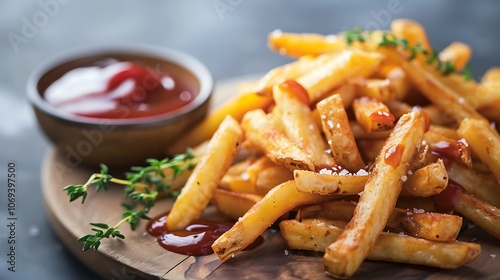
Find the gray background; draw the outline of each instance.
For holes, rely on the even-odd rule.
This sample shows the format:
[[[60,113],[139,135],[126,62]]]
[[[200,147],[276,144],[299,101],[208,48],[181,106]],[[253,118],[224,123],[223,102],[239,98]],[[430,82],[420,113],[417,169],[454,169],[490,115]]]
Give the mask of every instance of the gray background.
[[[44,211],[40,188],[40,167],[42,159],[50,146],[38,129],[30,107],[25,98],[25,83],[31,71],[46,58],[66,49],[92,43],[112,43],[127,42],[144,43],[170,47],[187,52],[198,58],[208,66],[217,81],[241,75],[261,73],[290,60],[269,51],[266,46],[266,35],[275,29],[294,32],[333,33],[356,26],[377,26],[388,29],[388,20],[403,17],[413,18],[422,23],[427,29],[429,37],[435,48],[441,49],[454,40],[464,41],[473,47],[474,53],[471,63],[474,76],[479,77],[487,68],[500,64],[500,16],[500,1],[484,1],[473,3],[469,1],[413,1],[409,0],[393,1],[293,1],[289,0],[271,1],[256,0],[182,1],[124,1],[70,0],[12,1],[0,0],[0,279],[96,279],[95,275],[77,261],[63,246],[51,229]],[[16,273],[8,273],[6,265],[6,175],[7,164],[12,161],[16,163],[18,179],[17,186],[18,217],[17,240],[18,244]],[[58,3],[46,20],[35,18],[45,11],[40,3]],[[26,19],[33,24],[35,19],[41,21],[35,32],[23,34]],[[9,37],[13,34],[24,37],[24,42],[14,47]],[[399,3],[395,11],[389,13],[387,5],[392,2]],[[218,11],[216,6],[225,4],[230,8],[224,12]]]

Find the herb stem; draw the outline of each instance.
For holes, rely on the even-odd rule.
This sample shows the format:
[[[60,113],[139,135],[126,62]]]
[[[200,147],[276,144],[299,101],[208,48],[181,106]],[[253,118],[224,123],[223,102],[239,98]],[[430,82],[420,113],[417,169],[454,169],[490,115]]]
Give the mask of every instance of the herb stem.
[[[455,68],[455,63],[452,61],[443,61],[439,59],[438,51],[434,50],[426,50],[422,45],[418,43],[414,45],[409,43],[405,38],[401,38],[390,32],[383,32],[381,40],[378,43],[378,47],[386,47],[393,48],[398,47],[408,53],[408,60],[413,60],[419,55],[423,55],[428,65],[434,65],[437,71],[441,72],[442,76],[447,76],[453,73],[459,73]],[[370,35],[370,33],[363,32],[359,27],[352,30],[344,32],[343,34],[348,45],[350,45],[355,42],[365,43],[368,39],[373,41],[373,39]],[[467,65],[462,73],[463,79],[470,80],[471,78],[470,67]]]
[[[150,219],[147,215],[155,203],[160,193],[166,193],[175,197],[178,192],[173,190],[171,184],[174,179],[178,177],[184,172],[192,170],[199,160],[194,154],[192,150],[188,149],[186,154],[181,154],[176,156],[171,159],[166,158],[162,160],[148,159],[146,161],[149,165],[145,167],[132,167],[130,172],[126,173],[126,179],[115,178],[108,174],[108,167],[102,163],[100,173],[93,173],[83,185],[68,185],[62,190],[66,191],[72,202],[81,197],[83,205],[87,196],[89,186],[95,185],[95,191],[98,192],[102,189],[107,190],[108,183],[114,183],[118,185],[125,185],[124,189],[125,197],[131,200],[131,203],[121,203],[125,208],[122,215],[124,217],[112,227],[104,223],[89,223],[94,227],[90,229],[95,233],[80,237],[77,241],[84,242],[83,251],[93,248],[96,251],[104,238],[125,238],[117,229],[125,223],[129,223],[132,230],[135,230],[141,219]],[[138,209],[136,208],[138,204],[143,206]]]

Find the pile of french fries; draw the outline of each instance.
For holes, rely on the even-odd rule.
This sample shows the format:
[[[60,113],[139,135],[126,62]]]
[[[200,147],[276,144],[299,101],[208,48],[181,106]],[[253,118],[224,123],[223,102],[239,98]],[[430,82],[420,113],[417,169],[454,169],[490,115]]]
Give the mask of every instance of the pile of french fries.
[[[172,148],[171,153],[181,152],[188,146],[205,145],[198,164],[189,178],[166,221],[166,226],[171,230],[183,228],[198,217],[211,201],[221,213],[236,220],[234,226],[217,240],[212,247],[219,258],[226,261],[252,243],[272,224],[278,222],[283,237],[291,249],[324,251],[324,268],[332,277],[351,277],[365,259],[408,263],[451,269],[465,265],[476,259],[482,250],[479,244],[456,240],[465,218],[500,240],[500,137],[494,125],[500,118],[500,68],[491,68],[480,82],[469,80],[458,74],[471,57],[471,49],[465,43],[454,42],[438,54],[441,60],[453,62],[456,72],[445,76],[421,56],[410,59],[406,50],[396,47],[382,47],[378,45],[383,30],[365,34],[369,39],[348,44],[342,35],[301,34],[274,32],[269,35],[269,47],[279,53],[297,58],[293,62],[277,67],[217,109]],[[431,46],[421,25],[411,20],[401,19],[391,22],[390,33],[431,51]],[[448,201],[447,207],[435,202],[440,200]],[[297,210],[297,216],[289,216],[290,210]]]

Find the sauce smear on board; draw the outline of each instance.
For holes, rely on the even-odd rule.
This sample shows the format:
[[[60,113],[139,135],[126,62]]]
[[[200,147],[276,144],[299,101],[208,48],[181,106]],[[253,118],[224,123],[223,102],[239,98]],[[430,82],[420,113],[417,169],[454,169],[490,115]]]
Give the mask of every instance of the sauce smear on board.
[[[232,227],[231,223],[211,221],[199,219],[194,222],[183,230],[177,231],[169,231],[165,226],[165,222],[167,215],[163,215],[154,219],[153,219],[148,223],[147,230],[150,235],[156,236],[159,245],[168,250],[180,254],[200,256],[203,255],[208,255],[213,253],[211,246],[217,238]]]
[[[159,245],[169,251],[181,254],[197,256],[208,255],[214,253],[211,247],[217,238],[218,238],[232,227],[233,223],[200,219],[196,220],[190,225],[183,230],[177,231],[169,231],[165,226],[165,222],[168,214],[164,214],[150,220],[147,226],[147,232],[151,235],[157,237]],[[248,246],[245,250],[250,250],[257,247],[263,243],[263,239],[260,235],[253,243]]]

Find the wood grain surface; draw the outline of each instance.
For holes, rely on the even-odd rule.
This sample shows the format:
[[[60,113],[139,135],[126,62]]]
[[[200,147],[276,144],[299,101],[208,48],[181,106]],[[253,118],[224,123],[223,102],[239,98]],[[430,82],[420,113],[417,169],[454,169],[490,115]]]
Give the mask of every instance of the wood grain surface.
[[[104,240],[98,251],[81,251],[82,243],[77,242],[77,238],[90,232],[89,222],[102,222],[113,224],[121,219],[123,194],[123,188],[113,186],[106,192],[95,193],[91,190],[84,205],[77,202],[70,203],[66,194],[61,191],[63,187],[69,184],[83,184],[91,174],[98,171],[83,167],[71,168],[66,165],[63,156],[52,149],[45,157],[42,172],[42,187],[47,212],[53,227],[61,240],[73,254],[90,268],[105,279],[289,279],[331,279],[324,273],[321,253],[288,250],[278,230],[272,227],[263,234],[264,243],[251,251],[244,251],[225,263],[220,262],[215,255],[196,257],[177,254],[165,250],[157,244],[156,238],[146,234],[144,222],[133,233],[127,225],[119,229],[126,235],[126,240]],[[480,243],[483,251],[478,259],[470,265],[454,270],[444,270],[419,266],[366,260],[352,279],[500,279],[500,242],[478,228],[468,227],[460,234],[459,239],[465,241],[474,241]],[[257,76],[247,76],[220,83],[217,87],[212,103],[216,106],[233,94],[240,83],[245,81],[254,80]],[[168,211],[172,204],[171,200],[163,199],[151,210],[151,217]],[[218,215],[211,205],[203,214],[207,217],[212,218]]]

